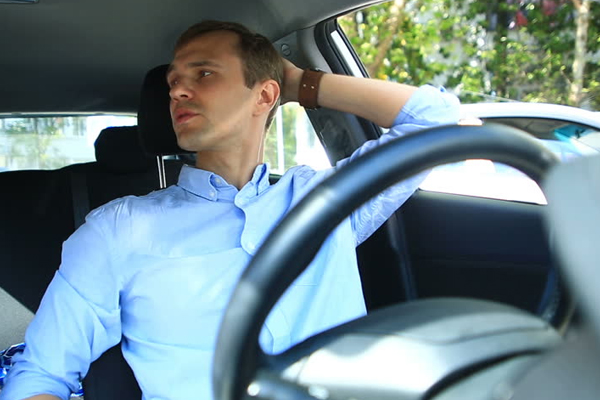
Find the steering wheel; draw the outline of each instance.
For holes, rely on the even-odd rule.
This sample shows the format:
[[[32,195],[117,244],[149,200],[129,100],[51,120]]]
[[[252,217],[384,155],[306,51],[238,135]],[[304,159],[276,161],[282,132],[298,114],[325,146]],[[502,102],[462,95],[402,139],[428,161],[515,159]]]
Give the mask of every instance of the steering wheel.
[[[532,361],[532,356],[560,343],[561,338],[546,322],[525,312],[506,305],[471,299],[428,299],[392,306],[312,337],[281,354],[268,356],[259,347],[259,333],[270,311],[284,292],[307,267],[333,229],[361,204],[393,184],[435,166],[471,158],[483,158],[504,163],[520,170],[539,183],[558,160],[554,154],[526,133],[503,125],[487,124],[483,126],[450,126],[438,127],[403,137],[376,148],[344,167],[314,188],[276,227],[245,270],[231,298],[222,322],[214,358],[213,383],[216,400],[232,400],[247,397],[269,399],[402,398],[419,400],[452,384],[461,373],[491,366],[505,375],[516,376],[523,367]],[[486,375],[471,374],[469,378],[485,385]],[[386,358],[385,367],[381,368],[381,358]],[[368,170],[370,180],[362,179]]]

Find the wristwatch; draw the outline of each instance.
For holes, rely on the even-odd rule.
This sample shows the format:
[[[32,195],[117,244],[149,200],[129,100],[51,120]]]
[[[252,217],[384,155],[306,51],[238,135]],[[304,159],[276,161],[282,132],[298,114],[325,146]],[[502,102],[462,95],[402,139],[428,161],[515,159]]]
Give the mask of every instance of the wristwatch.
[[[318,101],[319,84],[324,72],[317,69],[305,69],[301,79],[298,96],[298,100],[300,105],[308,109],[315,109],[319,108]]]

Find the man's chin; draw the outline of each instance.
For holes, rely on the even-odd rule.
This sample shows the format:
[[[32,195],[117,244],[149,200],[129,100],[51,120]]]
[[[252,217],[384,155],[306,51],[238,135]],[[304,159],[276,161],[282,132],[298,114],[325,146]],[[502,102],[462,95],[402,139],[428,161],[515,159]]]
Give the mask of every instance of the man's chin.
[[[183,130],[179,132],[176,131],[176,135],[178,146],[182,149],[186,151],[195,152],[199,151],[202,146],[198,137],[203,134],[200,132],[195,132]]]
[[[197,150],[195,145],[186,140],[182,140],[178,139],[177,142],[179,147],[185,151],[196,152]]]

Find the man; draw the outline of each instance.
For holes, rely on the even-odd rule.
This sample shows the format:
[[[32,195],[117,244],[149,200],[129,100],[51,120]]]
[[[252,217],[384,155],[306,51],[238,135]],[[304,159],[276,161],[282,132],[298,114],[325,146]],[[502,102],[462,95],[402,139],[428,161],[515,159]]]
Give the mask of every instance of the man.
[[[262,163],[264,137],[279,101],[298,101],[306,107],[322,106],[359,115],[391,130],[378,141],[368,142],[349,158],[338,163],[337,169],[377,144],[412,131],[458,121],[458,103],[455,97],[431,87],[418,88],[401,84],[305,71],[280,58],[268,40],[236,24],[205,22],[188,29],[178,41],[167,77],[170,88],[172,122],[180,147],[197,153],[196,168],[183,167],[178,185],[145,196],[121,198],[89,213],[85,224],[64,243],[62,262],[26,335],[27,348],[10,373],[7,386],[0,395],[0,400],[67,398],[87,371],[91,362],[120,341],[146,399],[211,399],[210,379],[212,358],[220,320],[239,275],[275,224],[312,187],[332,172],[317,172],[305,166],[292,168],[274,185],[268,184],[269,167]],[[365,314],[354,249],[385,221],[415,190],[421,179],[417,178],[394,186],[356,211],[333,232],[307,271],[303,273],[269,315],[261,335],[261,344],[266,352],[280,352],[316,333]]]

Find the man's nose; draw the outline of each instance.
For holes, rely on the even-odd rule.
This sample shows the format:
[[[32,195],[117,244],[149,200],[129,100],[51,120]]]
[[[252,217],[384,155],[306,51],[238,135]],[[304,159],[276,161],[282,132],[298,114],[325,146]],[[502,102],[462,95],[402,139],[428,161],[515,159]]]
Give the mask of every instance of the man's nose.
[[[186,84],[184,80],[180,80],[173,82],[170,88],[169,94],[172,100],[187,99],[193,97],[193,92],[190,87]]]

